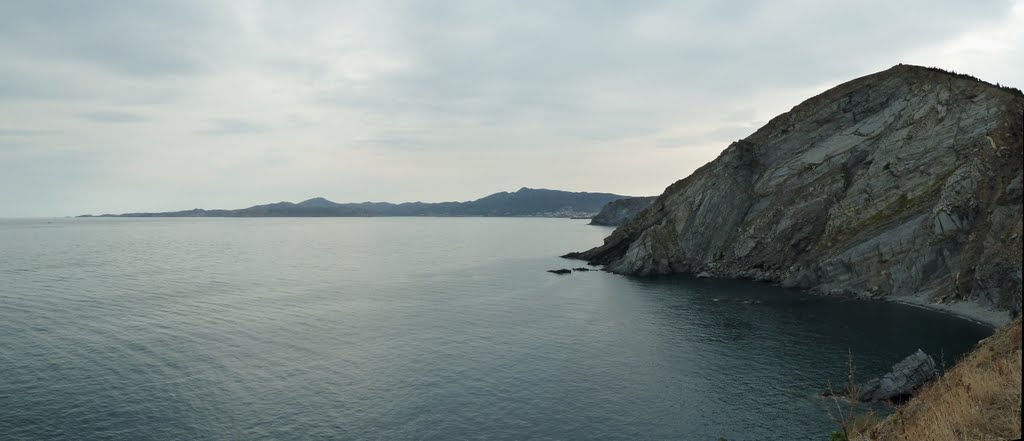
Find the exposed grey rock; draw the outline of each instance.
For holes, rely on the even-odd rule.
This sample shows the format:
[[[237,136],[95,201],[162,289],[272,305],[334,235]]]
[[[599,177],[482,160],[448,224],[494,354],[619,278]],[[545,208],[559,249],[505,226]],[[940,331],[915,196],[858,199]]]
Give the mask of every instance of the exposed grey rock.
[[[893,366],[892,370],[881,377],[870,380],[857,388],[857,400],[864,402],[895,401],[907,398],[914,394],[919,388],[937,377],[936,363],[932,357],[919,350]]]
[[[987,308],[1020,311],[1022,279],[1022,163],[1024,148],[1024,96],[1020,92],[933,69],[902,65],[837,86],[778,116],[747,138],[730,145],[719,157],[671,186],[647,209],[615,230],[597,249],[566,255],[602,265],[611,272],[636,275],[709,272],[717,277],[746,278],[831,293],[877,297],[906,296],[942,302],[970,301]]]
[[[590,223],[591,225],[614,226],[618,226],[633,218],[639,213],[650,206],[655,201],[656,197],[653,196],[649,197],[643,197],[625,198],[609,202],[605,205],[597,215],[593,217]]]

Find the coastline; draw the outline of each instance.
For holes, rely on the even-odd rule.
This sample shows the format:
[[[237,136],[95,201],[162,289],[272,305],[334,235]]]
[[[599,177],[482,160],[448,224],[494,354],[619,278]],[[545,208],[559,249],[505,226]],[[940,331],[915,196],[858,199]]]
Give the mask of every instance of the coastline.
[[[931,303],[924,299],[910,296],[900,296],[896,297],[886,298],[881,300],[930,310],[940,312],[951,315],[987,326],[993,330],[997,330],[1012,321],[1007,311],[998,311],[989,309],[979,305],[967,302],[959,302],[950,304],[936,303]]]
[[[993,310],[971,302],[959,302],[950,304],[938,303],[933,303],[924,298],[911,296],[896,296],[876,297],[861,295],[849,295],[850,298],[854,298],[871,301],[891,302],[938,312],[982,325],[995,331],[1013,321],[1008,311]],[[691,273],[677,273],[695,280],[712,278],[726,280],[750,280],[748,279],[708,277],[704,277]],[[813,288],[800,288],[802,290],[815,295],[824,296],[836,296],[836,294],[822,292]],[[600,265],[596,268],[601,271],[627,277],[639,277],[635,276],[620,274],[607,270],[605,265]],[[782,286],[777,282],[766,282],[776,286]],[[581,260],[581,259],[562,257],[571,260]]]

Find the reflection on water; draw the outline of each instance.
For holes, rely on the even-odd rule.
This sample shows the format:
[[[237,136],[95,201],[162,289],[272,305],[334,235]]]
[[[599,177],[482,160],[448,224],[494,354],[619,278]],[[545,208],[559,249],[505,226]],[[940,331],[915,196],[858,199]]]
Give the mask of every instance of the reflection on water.
[[[844,382],[848,351],[864,377],[877,375],[919,347],[950,362],[989,332],[981,326],[912,307],[820,297],[762,284],[676,277],[638,279],[597,272],[557,276],[544,270],[576,265],[553,256],[600,242],[611,230],[565,219],[381,218],[373,219],[104,219],[0,222],[0,433],[6,439],[468,439],[787,439],[824,439],[833,426],[818,394],[829,380]]]

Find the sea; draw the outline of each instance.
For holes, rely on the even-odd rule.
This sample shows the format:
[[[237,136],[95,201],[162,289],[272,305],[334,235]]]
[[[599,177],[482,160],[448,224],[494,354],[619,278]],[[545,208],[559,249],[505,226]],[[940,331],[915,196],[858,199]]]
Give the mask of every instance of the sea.
[[[635,278],[595,270],[556,275],[546,270],[589,266],[557,256],[598,245],[613,229],[587,225],[587,220],[540,218],[172,218],[0,219],[0,440],[713,440],[821,440],[838,427],[836,403],[820,393],[846,384],[852,367],[856,380],[878,376],[920,347],[948,367],[992,330],[972,322],[911,306],[821,296],[762,283],[681,277]]]

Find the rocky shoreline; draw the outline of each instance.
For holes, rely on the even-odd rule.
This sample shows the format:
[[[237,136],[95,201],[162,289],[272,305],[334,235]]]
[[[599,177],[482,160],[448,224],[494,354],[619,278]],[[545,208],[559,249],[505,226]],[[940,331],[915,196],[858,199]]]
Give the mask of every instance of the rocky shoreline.
[[[774,119],[747,138],[733,143],[716,159],[666,189],[652,205],[615,230],[599,247],[562,256],[604,265],[613,273],[643,276],[663,274],[703,274],[710,277],[757,280],[821,293],[898,301],[944,311],[998,327],[1021,311],[1024,132],[1024,95],[1019,90],[1000,87],[965,76],[917,66],[901,65],[842,84],[810,99]]]
[[[955,303],[951,304],[931,303],[924,299],[909,297],[890,298],[881,300],[929,310],[953,316],[979,324],[995,330],[1013,321],[1004,311],[991,310],[973,303]]]
[[[928,310],[970,321],[994,330],[998,329],[1013,321],[1006,311],[995,310],[970,302],[963,302],[948,304],[929,302],[926,298],[905,296],[879,297],[853,295],[849,297],[863,300],[895,303]],[[805,291],[815,295],[828,296],[837,295],[810,289]],[[691,275],[697,279],[713,278],[706,273]],[[601,271],[610,272],[603,266],[589,271]],[[558,270],[557,274],[568,274],[573,271],[566,270]],[[577,272],[586,268],[578,268]],[[555,272],[555,270],[548,270],[548,272]],[[776,283],[772,284],[781,285]]]

